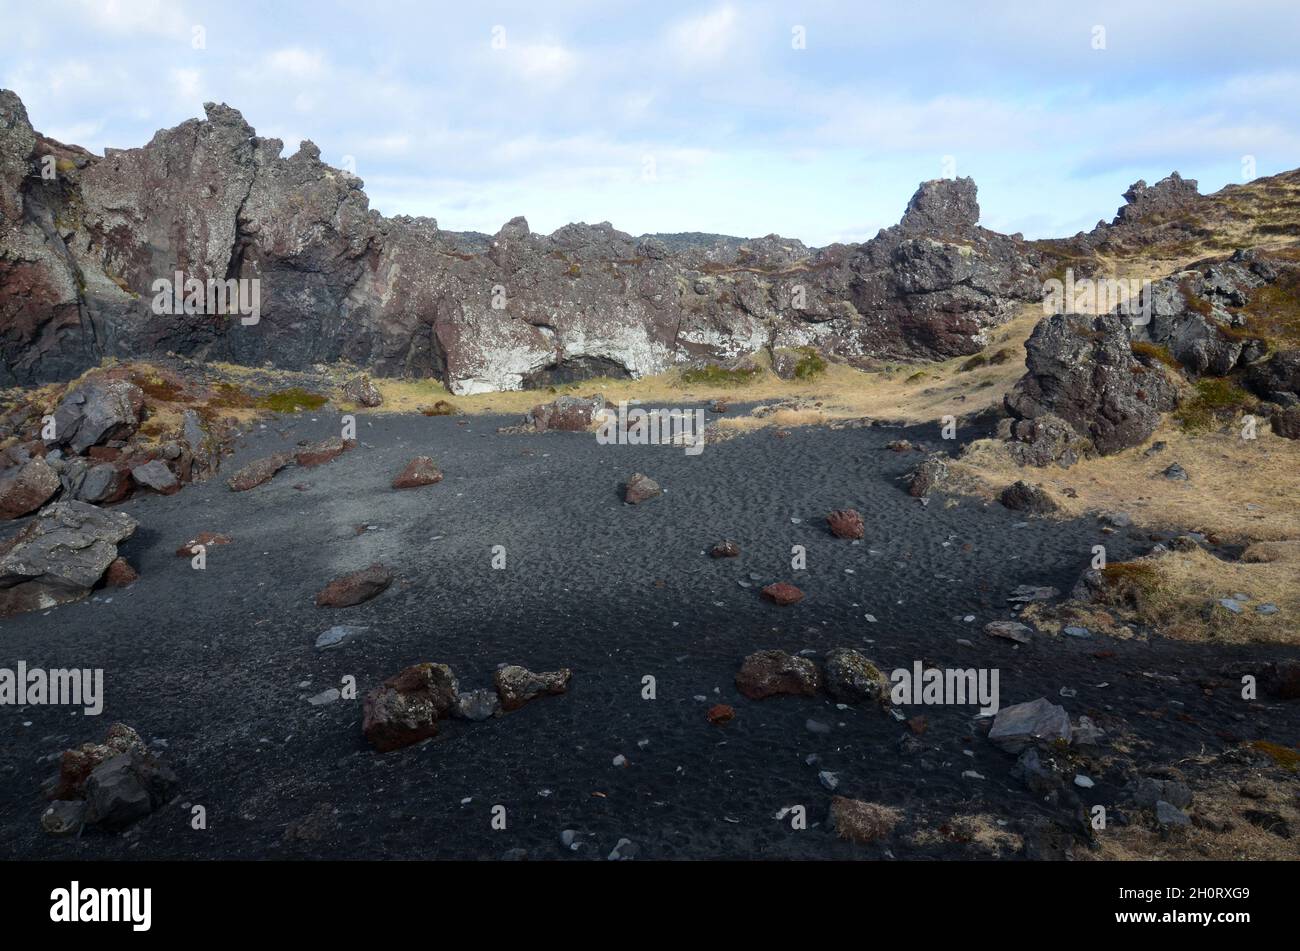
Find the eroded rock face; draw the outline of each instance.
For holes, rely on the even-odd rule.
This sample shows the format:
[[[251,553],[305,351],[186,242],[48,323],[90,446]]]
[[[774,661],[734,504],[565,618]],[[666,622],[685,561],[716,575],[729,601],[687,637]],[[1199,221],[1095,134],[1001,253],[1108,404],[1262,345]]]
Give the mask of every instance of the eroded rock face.
[[[534,234],[524,218],[514,218],[493,235],[443,231],[431,218],[383,217],[370,209],[360,179],[320,162],[320,150],[308,141],[286,158],[280,140],[259,137],[234,108],[208,103],[204,116],[160,132],[141,149],[108,150],[103,158],[40,137],[15,94],[0,91],[0,245],[0,282],[10,293],[0,294],[0,384],[66,379],[107,356],[130,358],[161,352],[294,369],[345,358],[377,376],[436,377],[456,394],[559,385],[596,376],[630,379],[700,360],[722,362],[761,351],[808,348],[849,360],[872,356],[948,356],[979,351],[989,330],[1039,291],[1031,273],[1037,255],[1021,241],[979,228],[975,184],[968,179],[927,182],[916,192],[900,224],[863,243],[813,249],[778,236],[693,242],[627,235],[608,223],[568,225],[549,235]],[[188,279],[259,279],[259,321],[248,325],[236,314],[155,314],[153,282],[179,271]],[[55,182],[30,173],[44,153],[60,158]],[[373,394],[362,389],[356,401],[368,406]]]
[[[1019,420],[1031,420],[1049,414],[1063,419],[1081,435],[1089,439],[1100,454],[1110,454],[1145,441],[1157,427],[1161,414],[1177,406],[1176,389],[1160,369],[1146,367],[1132,355],[1129,320],[1117,315],[1058,314],[1041,320],[1026,343],[1028,372],[1005,398],[1006,409]]]
[[[79,501],[60,501],[47,506],[12,539],[0,543],[0,617],[51,607],[86,597],[117,556],[117,544],[134,534],[137,522],[124,512],[107,511]]]

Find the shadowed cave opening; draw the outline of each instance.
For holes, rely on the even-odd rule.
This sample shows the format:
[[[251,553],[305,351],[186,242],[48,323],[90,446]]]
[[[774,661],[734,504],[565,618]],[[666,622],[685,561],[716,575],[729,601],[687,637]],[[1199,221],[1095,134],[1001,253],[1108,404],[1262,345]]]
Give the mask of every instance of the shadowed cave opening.
[[[584,355],[563,360],[550,364],[524,377],[522,383],[523,389],[542,389],[554,386],[560,386],[600,377],[615,379],[632,379],[632,374],[624,365],[615,360],[605,357]]]

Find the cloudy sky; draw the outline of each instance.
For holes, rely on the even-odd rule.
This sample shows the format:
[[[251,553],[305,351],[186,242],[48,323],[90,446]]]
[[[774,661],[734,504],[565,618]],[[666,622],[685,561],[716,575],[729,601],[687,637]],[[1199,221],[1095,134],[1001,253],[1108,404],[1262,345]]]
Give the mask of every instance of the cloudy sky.
[[[864,239],[897,220],[918,181],[954,173],[976,178],[985,226],[1035,237],[1071,234],[1112,216],[1128,183],[1179,171],[1209,190],[1300,165],[1300,2],[1257,0],[1248,3],[1055,0],[979,4],[963,0],[644,3],[577,0],[513,3],[382,0],[222,0],[0,0],[0,84],[19,93],[39,131],[94,150],[141,145],[157,130],[201,114],[204,101],[224,101],[240,110],[261,135],[284,139],[288,155],[309,137],[329,164],[355,169],[380,212],[433,215],[445,229],[491,231],[522,213],[535,231],[549,232],[570,221],[610,221],[625,232],[704,231],[754,236],[775,232],[814,244]]]

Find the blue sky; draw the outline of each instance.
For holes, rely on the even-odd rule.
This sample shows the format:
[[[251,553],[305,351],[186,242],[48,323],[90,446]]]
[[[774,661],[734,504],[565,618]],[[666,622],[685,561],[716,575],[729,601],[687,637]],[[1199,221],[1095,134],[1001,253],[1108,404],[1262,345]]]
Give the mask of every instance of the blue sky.
[[[985,226],[1037,237],[1071,234],[1112,216],[1128,183],[1179,171],[1209,191],[1249,176],[1271,174],[1300,165],[1300,2],[1150,2],[767,2],[639,3],[587,0],[510,3],[240,0],[0,0],[0,85],[20,93],[38,130],[94,150],[142,145],[156,130],[202,114],[203,101],[222,101],[238,108],[261,135],[284,139],[286,156],[309,137],[331,165],[353,167],[380,212],[431,215],[446,229],[492,231],[521,213],[545,234],[570,221],[608,221],[628,232],[705,231],[754,236],[775,232],[813,244],[866,239],[897,220],[918,182],[951,172],[976,178]]]

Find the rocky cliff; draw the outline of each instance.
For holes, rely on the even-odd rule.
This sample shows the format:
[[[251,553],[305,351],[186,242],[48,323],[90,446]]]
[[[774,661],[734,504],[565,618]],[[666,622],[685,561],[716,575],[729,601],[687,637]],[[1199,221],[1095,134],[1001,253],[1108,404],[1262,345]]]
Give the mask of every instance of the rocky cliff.
[[[543,237],[515,217],[493,236],[443,231],[432,218],[384,217],[370,209],[360,179],[325,164],[310,141],[286,159],[280,140],[259,137],[235,109],[207,104],[206,116],[160,132],[144,147],[94,154],[39,135],[16,94],[0,90],[0,385],[66,379],[107,357],[139,358],[166,351],[202,359],[298,369],[344,359],[382,376],[436,377],[455,394],[523,388],[592,376],[637,377],[700,361],[722,362],[765,350],[812,345],[833,359],[856,362],[875,357],[939,358],[976,352],[1018,303],[1038,297],[1038,253],[1022,241],[979,228],[975,184],[969,179],[924,182],[898,224],[864,243],[813,249],[775,235],[749,241],[703,236],[632,237],[607,224],[571,224]],[[159,306],[156,284],[179,273],[184,281],[257,281],[257,322],[226,313]]]

